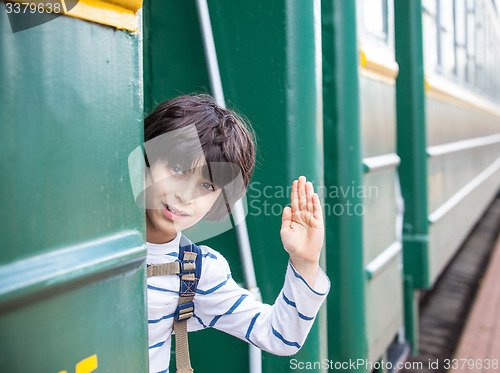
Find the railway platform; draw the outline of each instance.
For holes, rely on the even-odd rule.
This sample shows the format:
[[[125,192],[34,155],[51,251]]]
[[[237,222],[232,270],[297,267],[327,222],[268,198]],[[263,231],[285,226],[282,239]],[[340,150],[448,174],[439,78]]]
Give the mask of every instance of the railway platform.
[[[498,239],[493,253],[484,276],[480,281],[478,292],[459,341],[452,361],[453,365],[448,373],[489,373],[500,371],[500,251],[500,239]]]
[[[407,356],[408,368],[399,370],[400,373],[457,373],[500,372],[500,367],[493,366],[491,360],[500,358],[500,279],[500,196],[497,196],[465,241],[457,254],[437,281],[433,288],[427,291],[421,291],[419,298],[419,354]],[[485,360],[490,355],[490,367]],[[477,363],[480,358],[481,364]]]

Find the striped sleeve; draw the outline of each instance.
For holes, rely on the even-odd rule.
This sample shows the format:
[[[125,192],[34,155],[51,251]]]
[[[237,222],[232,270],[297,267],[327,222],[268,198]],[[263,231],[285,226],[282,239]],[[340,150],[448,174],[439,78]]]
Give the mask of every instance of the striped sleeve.
[[[273,305],[264,304],[255,299],[254,295],[237,285],[232,278],[227,261],[218,253],[212,251],[217,258],[210,261],[205,261],[203,265],[203,271],[195,299],[195,306],[196,322],[206,327],[213,327],[253,344],[266,351],[278,355],[291,355],[296,353],[304,343],[321,305],[329,292],[330,283],[325,273],[320,269],[315,283],[312,288],[293,267],[289,261],[283,287]]]

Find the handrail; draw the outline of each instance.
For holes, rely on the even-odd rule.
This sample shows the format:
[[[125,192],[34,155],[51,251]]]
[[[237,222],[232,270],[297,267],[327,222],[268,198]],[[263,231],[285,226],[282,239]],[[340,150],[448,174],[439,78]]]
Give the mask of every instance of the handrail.
[[[500,134],[491,135],[464,140],[433,146],[427,148],[427,153],[430,158],[449,154],[462,151],[495,144],[500,143]]]
[[[370,173],[396,167],[400,164],[401,160],[399,156],[395,153],[390,153],[388,154],[365,158],[363,160],[364,173]]]
[[[368,264],[365,269],[368,277],[371,281],[375,277],[381,273],[382,269],[394,259],[395,259],[402,249],[402,245],[400,241],[395,241],[381,253]]]
[[[440,206],[435,210],[428,216],[428,220],[430,224],[434,224],[443,217],[449,212],[464,199],[475,189],[485,181],[496,172],[500,169],[500,157],[498,157],[495,162],[494,162],[473,179],[470,181],[456,193]]]

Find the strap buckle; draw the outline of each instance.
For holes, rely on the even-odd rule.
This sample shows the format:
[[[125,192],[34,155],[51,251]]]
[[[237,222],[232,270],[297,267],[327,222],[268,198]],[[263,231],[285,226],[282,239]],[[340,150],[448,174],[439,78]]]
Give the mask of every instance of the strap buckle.
[[[183,260],[181,263],[182,272],[191,272],[195,270],[196,266],[194,260],[188,260],[190,261]]]
[[[174,319],[177,321],[181,321],[186,320],[192,317],[194,313],[194,303],[195,302],[192,301],[181,304],[180,303],[174,313]]]
[[[196,263],[197,253],[190,252],[184,251],[182,260],[178,260],[180,266],[180,270],[179,274],[178,274],[182,281],[196,281],[195,271],[196,273]]]

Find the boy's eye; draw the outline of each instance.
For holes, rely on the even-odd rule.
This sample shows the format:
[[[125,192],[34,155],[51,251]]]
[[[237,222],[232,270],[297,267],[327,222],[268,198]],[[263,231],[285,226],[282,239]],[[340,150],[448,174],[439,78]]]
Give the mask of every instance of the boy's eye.
[[[172,167],[171,170],[175,175],[183,175],[183,172],[179,167],[175,166],[176,167]]]
[[[215,190],[215,186],[212,184],[208,182],[205,182],[201,183],[202,188],[203,188],[209,191],[213,191]]]

